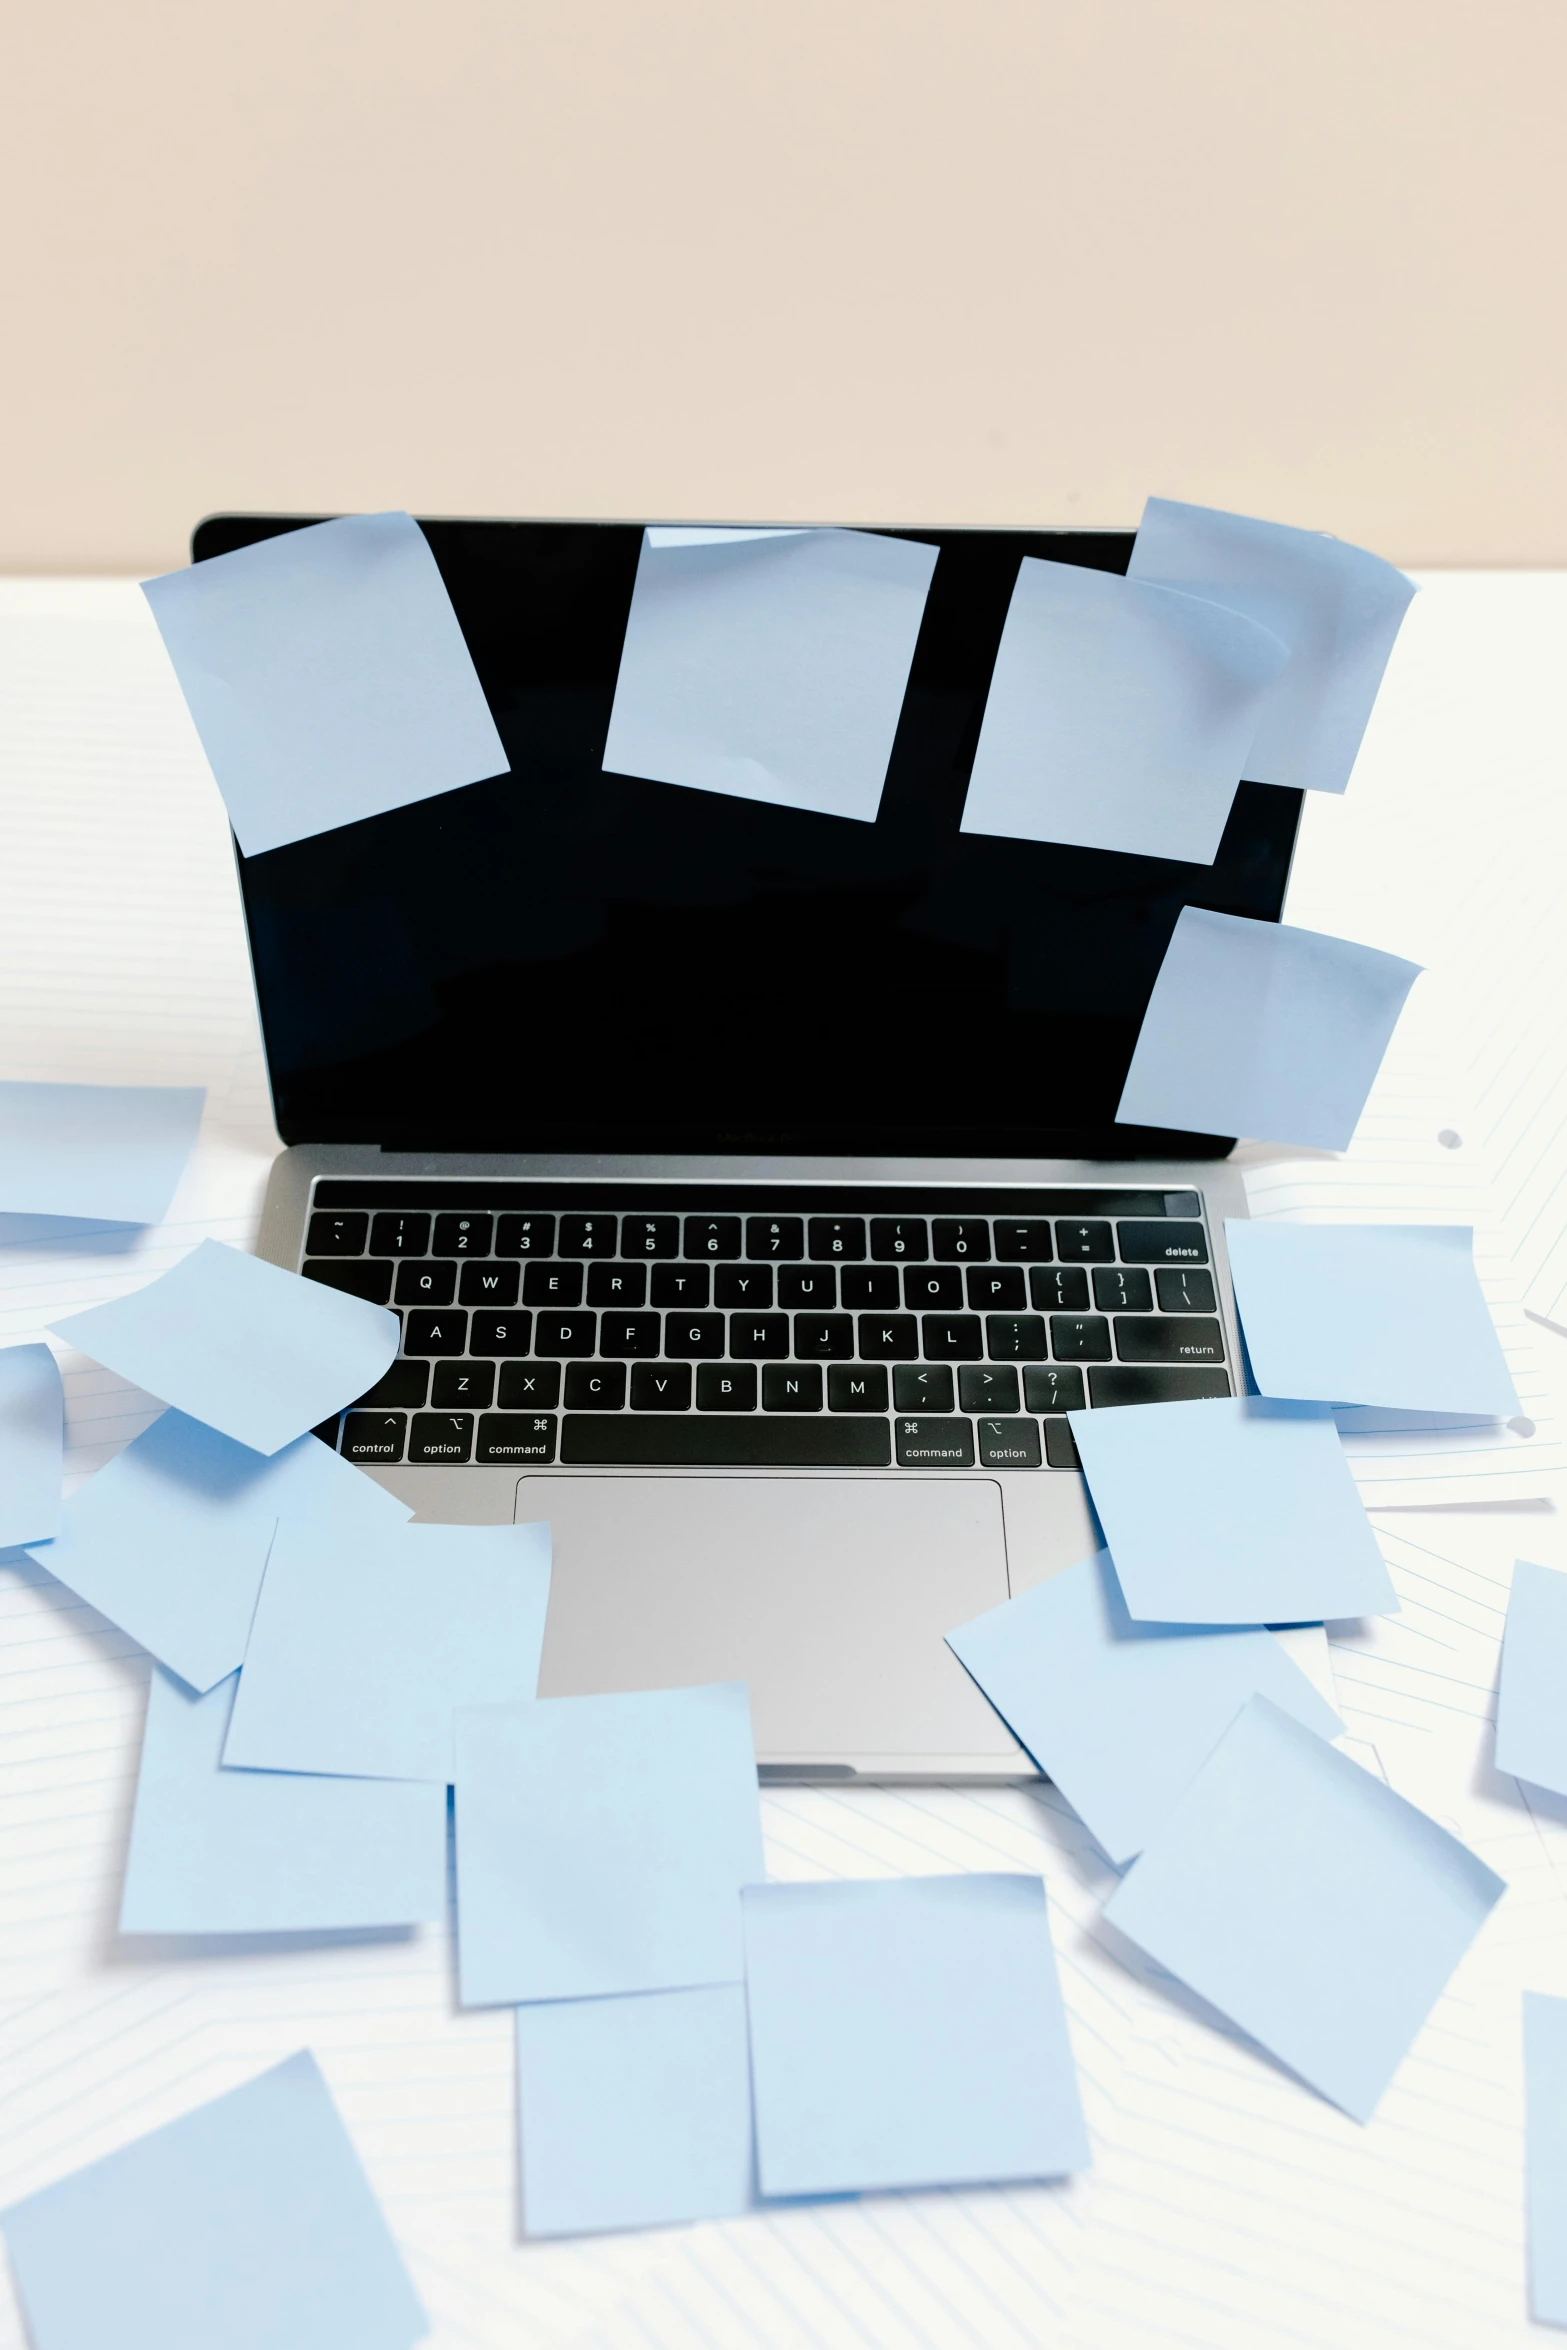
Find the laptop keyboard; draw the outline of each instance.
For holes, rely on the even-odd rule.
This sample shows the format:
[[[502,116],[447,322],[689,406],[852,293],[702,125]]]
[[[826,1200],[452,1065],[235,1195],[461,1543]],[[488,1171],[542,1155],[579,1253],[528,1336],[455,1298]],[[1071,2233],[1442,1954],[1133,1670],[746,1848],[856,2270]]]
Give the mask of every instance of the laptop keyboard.
[[[793,1190],[777,1198],[733,1187],[391,1184],[329,1180],[316,1184],[301,1270],[306,1276],[397,1310],[403,1327],[400,1354],[378,1386],[317,1433],[358,1463],[1062,1470],[1077,1467],[1067,1411],[1231,1393],[1201,1198],[1196,1193],[875,1191]]]

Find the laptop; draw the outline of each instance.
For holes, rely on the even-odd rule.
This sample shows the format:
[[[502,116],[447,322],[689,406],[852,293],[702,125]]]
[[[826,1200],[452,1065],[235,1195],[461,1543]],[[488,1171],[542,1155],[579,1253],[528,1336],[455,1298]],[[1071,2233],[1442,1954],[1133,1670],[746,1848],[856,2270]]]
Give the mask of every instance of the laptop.
[[[1227,1137],[1118,1126],[1115,1111],[1145,1004],[1182,906],[1279,919],[1301,807],[1297,791],[1243,781],[1211,867],[961,832],[965,790],[1007,605],[1024,554],[1124,572],[1130,532],[896,530],[939,551],[877,816],[871,823],[605,771],[605,745],[643,524],[431,519],[425,527],[510,759],[509,773],[238,862],[279,1134],[259,1246],[269,1260],[398,1312],[402,1346],[379,1385],[318,1434],[431,1521],[550,1521],[555,1561],[539,1693],[557,1695],[744,1679],[765,1777],[1014,1780],[1034,1769],[943,1642],[947,1631],[1087,1555],[1097,1544],[1067,1414],[1240,1390],[1222,1219],[1246,1212]],[[197,562],[320,518],[220,515],[195,532]]]

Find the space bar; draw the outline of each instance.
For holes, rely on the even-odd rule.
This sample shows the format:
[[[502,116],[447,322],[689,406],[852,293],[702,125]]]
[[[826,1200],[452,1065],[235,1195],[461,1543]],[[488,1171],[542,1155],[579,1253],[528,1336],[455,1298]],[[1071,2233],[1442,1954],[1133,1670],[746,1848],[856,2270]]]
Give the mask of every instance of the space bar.
[[[560,1458],[564,1465],[635,1466],[886,1467],[890,1465],[889,1423],[882,1418],[729,1418],[676,1415],[567,1414],[563,1424]]]

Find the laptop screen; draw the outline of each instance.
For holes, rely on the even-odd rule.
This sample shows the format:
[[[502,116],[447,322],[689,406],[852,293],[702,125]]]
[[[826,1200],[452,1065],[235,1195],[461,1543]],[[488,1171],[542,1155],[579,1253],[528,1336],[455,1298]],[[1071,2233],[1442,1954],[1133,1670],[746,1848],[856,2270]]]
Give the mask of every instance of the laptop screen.
[[[1115,1126],[1115,1109],[1150,988],[1183,905],[1278,920],[1301,806],[1298,791],[1242,782],[1212,867],[959,831],[992,666],[1022,555],[1125,571],[1133,534],[966,530],[894,531],[939,550],[877,818],[870,823],[605,772],[602,758],[643,531],[640,524],[431,521],[425,527],[511,762],[507,774],[239,862],[278,1126],[286,1142],[355,1142],[418,1150],[1045,1158],[1217,1154],[1229,1140]],[[220,516],[196,531],[198,561],[317,518]]]

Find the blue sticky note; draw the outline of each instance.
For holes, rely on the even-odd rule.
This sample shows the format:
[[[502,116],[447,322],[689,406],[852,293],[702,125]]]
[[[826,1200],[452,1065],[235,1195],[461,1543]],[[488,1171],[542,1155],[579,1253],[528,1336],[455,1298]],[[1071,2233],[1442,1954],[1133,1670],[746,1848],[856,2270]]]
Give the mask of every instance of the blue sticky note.
[[[60,1526],[63,1459],[63,1394],[59,1372],[51,1351],[40,1343],[0,1349],[0,1549],[51,1539]]]
[[[1496,1715],[1496,1764],[1498,1769],[1567,1797],[1567,1710],[1562,1697],[1567,1685],[1567,1574],[1521,1559],[1515,1562],[1503,1637]]]
[[[548,1526],[410,1524],[333,1532],[285,1518],[272,1544],[223,1757],[230,1766],[451,1782],[454,1708],[531,1700],[536,1687],[549,1589],[551,1552]]]
[[[31,1552],[35,1559],[197,1691],[209,1690],[241,1664],[277,1518],[286,1515],[345,1527],[404,1523],[412,1511],[310,1435],[267,1458],[180,1413],[168,1410],[67,1502],[58,1539]]]
[[[132,1087],[0,1081],[0,1212],[143,1225],[156,1224],[164,1216],[197,1136],[205,1097],[205,1088]]]
[[[1037,1877],[981,1875],[748,1886],[743,1897],[747,1992],[759,2178],[765,2196],[787,2196],[1056,2177],[1087,2166],[1090,2157],[1057,1976],[1044,1884]]]
[[[1248,1702],[1109,1900],[1105,1918],[1292,2071],[1357,2120],[1367,2121],[1451,1973],[1501,1894],[1505,1883],[1459,1842],[1374,1776],[1259,1695]]]
[[[309,2350],[412,2350],[429,2326],[314,2056],[303,2050],[276,2067],[3,2211],[0,2220],[35,2350]]]
[[[249,857],[506,772],[510,765],[441,575],[422,530],[405,512],[348,516],[290,531],[142,584],[242,850]]]
[[[461,1998],[468,2005],[583,1998],[737,1981],[742,1973],[739,1887],[764,1874],[757,1774],[745,1685],[728,1683],[691,1688],[544,1699],[530,1705],[466,1710],[457,1723],[456,1827]]]
[[[1266,629],[1217,603],[1077,566],[1023,556],[1004,625],[971,772],[962,830],[1209,864],[1215,859],[1266,691],[1286,661],[1285,648]]]
[[[1285,1624],[1394,1612],[1392,1585],[1326,1406],[1253,1398],[1223,1398],[1076,1412],[1069,1415],[1090,1493],[1131,1616],[1138,1621],[1189,1624]]]
[[[161,1668],[153,1671],[120,1918],[123,1933],[185,1935],[275,1933],[399,1927],[444,1917],[447,1891],[445,1790],[434,1783],[242,1770],[222,1767],[222,1751],[239,1678],[237,1674],[199,1698]]]
[[[1117,1112],[1119,1123],[1331,1149],[1347,1148],[1419,966],[1386,953],[1314,932],[1186,906],[1180,914],[1147,1005]]]
[[[745,1993],[741,1983],[644,1994],[524,2005],[516,2010],[519,2133],[524,2233],[533,2238],[724,2218],[752,2208],[754,2170]]]
[[[652,529],[644,534],[602,764],[607,771],[869,822],[876,816],[937,551],[912,541],[843,529],[747,531]]]
[[[1530,2309],[1536,2322],[1567,2326],[1567,1999],[1525,1991],[1522,2002],[1526,2115],[1526,2183]]]
[[[1227,1250],[1253,1378],[1262,1394],[1399,1410],[1505,1418],[1519,1410],[1517,1394],[1473,1263],[1472,1230],[1466,1226],[1362,1226],[1226,1220]]]
[[[1147,501],[1133,548],[1129,576],[1231,607],[1267,628],[1288,647],[1288,660],[1264,699],[1245,772],[1254,781],[1334,793],[1344,792],[1398,631],[1416,588],[1399,570],[1363,549],[1322,533],[1153,497]]]
[[[947,1634],[949,1644],[1039,1767],[1053,1780],[1115,1864],[1124,1866],[1157,1830],[1182,1790],[1249,1696],[1260,1691],[1325,1738],[1341,1734],[1342,1722],[1270,1634],[1259,1630],[1201,1631],[1132,1621],[1107,1552],[1101,1552]]]
[[[53,1333],[157,1397],[261,1454],[272,1455],[374,1386],[397,1352],[400,1325],[391,1312],[208,1239],[157,1279],[126,1296],[50,1324]]]

